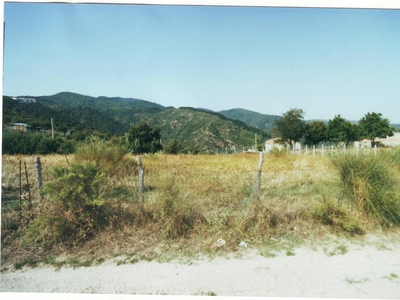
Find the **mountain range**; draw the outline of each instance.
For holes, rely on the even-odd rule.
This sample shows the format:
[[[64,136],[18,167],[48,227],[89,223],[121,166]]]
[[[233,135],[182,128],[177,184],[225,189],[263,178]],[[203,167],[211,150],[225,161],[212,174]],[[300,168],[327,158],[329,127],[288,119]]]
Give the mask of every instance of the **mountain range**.
[[[263,114],[238,108],[216,112],[205,108],[179,107],[181,108],[166,107],[156,103],[134,98],[108,97],[94,97],[68,92],[62,92],[51,96],[24,97],[35,99],[34,103],[24,103],[7,96],[3,96],[3,125],[19,122],[35,127],[50,129],[51,125],[50,118],[54,121],[56,131],[63,132],[71,131],[74,139],[84,139],[87,135],[95,134],[109,136],[115,135],[120,136],[129,131],[130,125],[137,124],[144,119],[151,126],[158,126],[161,130],[162,143],[166,145],[174,140],[179,142],[185,148],[196,147],[203,150],[215,147],[219,148],[248,147],[254,145],[256,136],[260,144],[271,137],[271,131],[275,123],[282,116]],[[395,129],[400,130],[400,124],[391,124]]]
[[[171,107],[165,107],[156,103],[134,98],[108,97],[92,97],[69,92],[63,92],[49,96],[24,96],[37,100],[33,103],[23,103],[10,97],[3,96],[3,125],[19,122],[26,123],[33,127],[50,128],[50,121],[52,117],[57,131],[66,131],[70,130],[74,133],[86,134],[103,133],[110,135],[122,135],[129,130],[131,124],[137,124],[142,120],[148,122],[150,126],[157,126],[161,129],[162,143],[167,144],[174,140],[178,141],[183,147],[196,146],[201,149],[216,148],[251,147],[254,143],[255,134],[260,142],[269,138],[275,121],[280,116],[272,116],[241,109],[234,109],[218,112],[200,108],[184,107],[177,108]]]

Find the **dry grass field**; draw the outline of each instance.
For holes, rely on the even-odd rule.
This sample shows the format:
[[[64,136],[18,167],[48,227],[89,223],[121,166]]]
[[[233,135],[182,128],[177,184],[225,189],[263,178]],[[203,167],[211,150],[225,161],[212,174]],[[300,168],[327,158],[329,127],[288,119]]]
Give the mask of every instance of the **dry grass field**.
[[[211,256],[239,252],[242,247],[263,248],[266,255],[275,251],[285,251],[289,256],[294,246],[317,243],[333,234],[353,238],[368,233],[398,231],[398,226],[384,224],[361,211],[343,196],[340,172],[334,166],[329,156],[294,155],[283,152],[264,154],[259,197],[256,190],[259,154],[245,153],[226,155],[168,155],[158,154],[142,156],[145,178],[144,202],[142,206],[138,190],[138,174],[135,156],[131,155],[110,159],[99,159],[57,155],[41,156],[44,186],[50,184],[40,198],[36,184],[34,156],[2,156],[2,261],[4,268],[34,265],[40,262],[52,264],[89,265],[99,263],[110,257],[124,255],[127,261],[152,260],[166,261],[175,258],[188,258],[202,255]],[[88,184],[78,171],[54,176],[54,168],[67,170],[92,159],[102,168]],[[29,209],[29,195],[25,195],[20,207],[20,173],[18,169],[22,160],[22,190],[27,191],[25,167],[26,163],[32,205]],[[73,175],[83,182],[67,189],[63,184],[71,184]],[[389,171],[399,180],[398,162]],[[393,191],[395,199],[399,203],[399,189]],[[74,207],[69,201],[69,197],[78,203]]]

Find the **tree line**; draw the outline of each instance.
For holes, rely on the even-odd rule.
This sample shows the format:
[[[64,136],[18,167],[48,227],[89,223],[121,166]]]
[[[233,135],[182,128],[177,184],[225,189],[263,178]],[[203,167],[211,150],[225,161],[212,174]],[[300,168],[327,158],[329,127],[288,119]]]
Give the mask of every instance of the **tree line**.
[[[374,146],[376,138],[384,138],[388,136],[392,136],[395,129],[391,127],[388,119],[382,117],[381,113],[368,113],[357,123],[353,123],[337,115],[326,123],[322,120],[304,121],[304,111],[301,109],[291,109],[283,115],[281,119],[276,121],[273,131],[273,135],[278,143],[294,146],[297,141],[307,145],[316,145],[322,142],[331,142],[336,144],[343,143],[347,145],[352,141],[360,140],[365,138],[370,140]],[[167,154],[189,153],[198,154],[201,150],[200,145],[193,145],[189,147],[185,147],[176,140],[172,140],[169,144],[163,145],[161,142],[161,130],[158,126],[151,127],[146,121],[142,121],[136,125],[131,125],[129,130],[123,137],[112,137],[114,142],[126,146],[126,151],[134,154],[153,153],[163,150]],[[36,154],[62,153],[64,154],[73,153],[75,146],[79,141],[68,138],[59,138],[53,139],[42,134],[36,134],[30,135],[19,132],[8,132],[3,134],[3,138],[2,145],[4,154]]]
[[[350,142],[365,139],[371,140],[371,146],[374,146],[376,138],[385,138],[388,136],[393,136],[395,129],[391,127],[389,119],[383,118],[381,113],[372,112],[367,114],[356,123],[351,122],[338,115],[331,119],[327,123],[321,120],[313,120],[308,122],[304,121],[304,116],[305,112],[301,109],[296,108],[290,110],[283,114],[283,117],[275,122],[275,127],[273,131],[273,136],[278,143],[287,145],[294,146],[296,142],[301,142],[306,145],[316,145],[322,142],[331,142],[337,145],[342,142],[347,146]]]

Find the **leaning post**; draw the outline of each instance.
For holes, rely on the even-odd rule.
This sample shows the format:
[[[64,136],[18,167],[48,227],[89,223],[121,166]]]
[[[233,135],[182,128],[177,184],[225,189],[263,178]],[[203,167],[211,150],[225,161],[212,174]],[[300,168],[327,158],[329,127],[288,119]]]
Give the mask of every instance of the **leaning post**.
[[[260,194],[261,178],[262,167],[263,161],[263,153],[261,150],[259,157],[258,171],[257,184],[257,197],[259,200]]]
[[[139,178],[139,192],[141,209],[142,211],[144,204],[144,171],[142,163],[142,160],[140,155],[138,155],[137,158],[137,162]]]
[[[42,175],[42,167],[40,159],[40,157],[35,157],[34,161],[35,163],[35,169],[36,173],[37,185],[38,192],[40,197],[42,197],[41,188],[43,184]]]

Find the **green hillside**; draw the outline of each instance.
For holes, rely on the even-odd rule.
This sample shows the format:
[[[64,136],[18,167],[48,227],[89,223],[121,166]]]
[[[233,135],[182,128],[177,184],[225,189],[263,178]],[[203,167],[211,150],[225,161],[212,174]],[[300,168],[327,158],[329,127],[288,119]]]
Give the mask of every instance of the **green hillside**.
[[[266,131],[270,133],[271,132],[271,128],[275,125],[275,121],[280,119],[282,116],[263,114],[243,109],[235,108],[237,109],[233,109],[221,111],[219,113],[231,119],[239,120],[249,125]]]
[[[51,129],[51,118],[53,118],[55,130],[65,131],[64,129],[78,131],[97,131],[116,135],[120,135],[127,131],[130,126],[123,127],[122,124],[110,116],[89,106],[65,105],[59,105],[56,100],[51,106],[45,101],[41,101],[39,96],[36,103],[22,103],[6,96],[3,99],[3,124],[6,125],[17,122],[25,123],[33,127],[40,127],[44,129]]]
[[[260,143],[269,137],[266,132],[246,124],[238,120],[232,120],[218,113],[190,108],[182,108],[164,107],[158,104],[138,99],[113,97],[92,97],[68,92],[64,92],[51,96],[44,96],[34,97],[37,103],[21,103],[8,97],[4,97],[4,123],[22,122],[34,127],[50,128],[50,117],[54,120],[57,128],[63,131],[73,129],[75,133],[81,131],[80,138],[82,134],[101,133],[106,133],[114,135],[122,135],[129,130],[130,124],[136,124],[143,120],[147,121],[152,126],[160,126],[163,145],[175,140],[180,142],[181,146],[188,148],[195,146],[199,149],[234,147],[249,147],[254,144],[254,138],[256,133]]]
[[[240,147],[249,147],[254,144],[255,133],[260,141],[264,141],[269,137],[266,133],[259,129],[251,127],[240,121],[230,119],[216,113],[212,113],[192,108],[180,108],[178,109],[167,109],[148,118],[147,121],[151,125],[160,127],[162,135],[163,143],[168,143],[175,139],[184,145],[198,146],[203,150],[214,147],[224,148]]]

